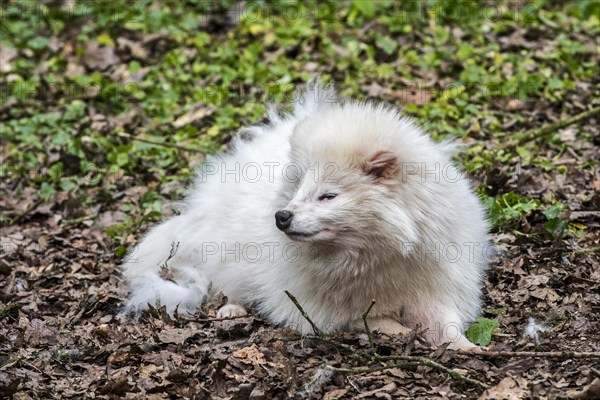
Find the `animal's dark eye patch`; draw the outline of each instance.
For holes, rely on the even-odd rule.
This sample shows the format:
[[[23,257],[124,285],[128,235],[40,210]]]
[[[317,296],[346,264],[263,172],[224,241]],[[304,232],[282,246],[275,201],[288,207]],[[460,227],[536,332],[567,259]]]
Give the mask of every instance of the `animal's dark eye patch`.
[[[330,200],[336,197],[338,195],[334,193],[327,193],[320,195],[318,198],[319,201],[328,200]]]

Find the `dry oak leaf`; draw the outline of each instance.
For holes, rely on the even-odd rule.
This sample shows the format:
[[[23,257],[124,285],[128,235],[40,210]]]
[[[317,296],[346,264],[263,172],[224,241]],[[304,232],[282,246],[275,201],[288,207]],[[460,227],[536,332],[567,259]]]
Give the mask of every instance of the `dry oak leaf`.
[[[479,398],[479,400],[514,400],[523,399],[527,398],[528,391],[520,386],[518,382],[512,377],[509,376],[502,379],[497,385],[490,388],[485,391]]]
[[[253,345],[240,349],[233,352],[233,356],[240,360],[242,362],[247,364],[251,364],[257,366],[266,363],[265,355],[259,350],[256,344],[251,344]]]

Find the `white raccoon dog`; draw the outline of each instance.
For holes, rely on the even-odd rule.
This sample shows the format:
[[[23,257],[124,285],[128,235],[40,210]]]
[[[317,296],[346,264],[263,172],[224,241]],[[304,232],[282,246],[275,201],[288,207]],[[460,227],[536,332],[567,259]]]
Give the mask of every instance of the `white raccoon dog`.
[[[150,230],[121,267],[131,292],[126,307],[126,312],[144,310],[148,304],[165,306],[169,312],[194,313],[206,298],[223,291],[230,302],[219,310],[218,317],[244,315],[246,306],[273,324],[293,327],[307,334],[313,329],[284,291],[292,294],[321,332],[363,328],[362,316],[374,301],[368,320],[372,330],[390,334],[403,333],[419,325],[434,345],[449,342],[452,349],[478,349],[463,336],[465,326],[480,313],[481,287],[488,264],[489,234],[483,208],[465,179],[451,161],[452,144],[433,142],[419,127],[393,109],[372,103],[337,100],[333,88],[310,83],[291,115],[279,116],[271,111],[269,124],[244,129],[245,138],[234,139],[231,152],[209,159],[202,167],[182,212]]]

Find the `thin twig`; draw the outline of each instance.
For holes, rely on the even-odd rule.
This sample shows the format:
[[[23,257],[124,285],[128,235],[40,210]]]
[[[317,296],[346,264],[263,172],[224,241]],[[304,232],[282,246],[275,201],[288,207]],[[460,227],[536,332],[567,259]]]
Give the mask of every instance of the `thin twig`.
[[[12,219],[11,222],[13,224],[17,224],[28,214],[34,210],[43,203],[44,203],[44,199],[39,199],[33,203],[28,207]]]
[[[342,368],[334,367],[329,365],[325,365],[325,368],[332,371],[348,374],[350,375],[365,374],[382,371],[394,368],[405,368],[417,366],[422,365],[418,363],[414,363],[406,362],[407,363],[402,363],[386,365],[377,367],[369,367],[347,368]]]
[[[585,120],[600,114],[600,107],[596,107],[569,118],[562,119],[542,126],[542,127],[529,130],[517,135],[503,144],[501,144],[496,148],[505,150],[507,150],[534,140],[568,126]]]
[[[485,389],[489,388],[489,385],[476,379],[467,377],[454,370],[425,357],[415,356],[376,356],[372,356],[375,361],[395,360],[400,362],[384,366],[371,368],[367,367],[350,369],[341,369],[327,366],[328,368],[337,371],[352,374],[357,374],[370,373],[398,367],[399,368],[403,368],[415,366],[426,366],[448,374],[453,379],[467,383],[473,386]]]
[[[162,279],[170,281],[175,282],[175,278],[173,273],[169,267],[168,263],[177,253],[180,242],[172,242],[171,245],[170,251],[168,256],[164,262],[164,264],[160,266],[159,275]],[[178,306],[175,310],[177,311]]]
[[[176,254],[177,253],[180,242],[172,242],[171,245],[170,251],[168,256],[164,263],[164,267],[167,268],[168,268],[168,261],[170,261]]]
[[[543,358],[600,358],[600,352],[585,352],[563,351],[540,352],[530,351],[491,351],[473,352],[456,350],[455,353],[462,355],[480,357],[520,357]]]
[[[368,325],[367,318],[368,315],[375,304],[375,299],[373,299],[370,305],[366,311],[362,316],[363,321],[365,330],[368,337],[369,344],[372,351],[374,351],[374,347],[373,336],[371,331]]]
[[[333,346],[341,348],[349,352],[351,357],[354,358],[366,361],[372,360],[372,354],[364,354],[356,349],[354,346],[347,344],[328,338],[324,336],[310,336],[308,337],[304,337],[305,340],[313,339]]]
[[[590,247],[592,248],[587,248],[574,251],[573,251],[569,254],[574,254],[576,255],[592,253],[600,252],[600,247]]]
[[[189,321],[200,322],[216,322],[233,320],[240,319],[247,319],[251,318],[256,320],[258,321],[262,321],[256,317],[255,316],[246,314],[247,315],[234,316],[218,318],[198,318],[196,319],[192,318],[188,319]],[[182,319],[184,318],[179,317]]]
[[[62,223],[62,228],[65,229],[69,227],[73,226],[85,221],[89,220],[93,220],[98,216],[96,215],[85,215],[85,216],[69,220],[66,221]]]
[[[308,321],[312,328],[315,335],[318,336],[323,336],[322,332],[310,318],[304,310],[297,300],[289,291],[285,290],[284,292],[294,304],[298,309],[304,318]]]

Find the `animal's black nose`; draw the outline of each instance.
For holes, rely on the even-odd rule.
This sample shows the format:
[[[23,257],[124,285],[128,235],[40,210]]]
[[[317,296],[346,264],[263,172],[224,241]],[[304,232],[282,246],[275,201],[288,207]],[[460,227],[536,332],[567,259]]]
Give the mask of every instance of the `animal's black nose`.
[[[283,231],[287,229],[291,225],[292,219],[294,214],[289,211],[285,210],[280,210],[282,211],[277,211],[275,215],[276,225],[279,229]]]

